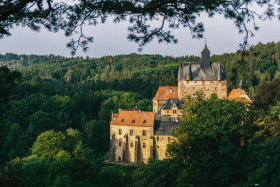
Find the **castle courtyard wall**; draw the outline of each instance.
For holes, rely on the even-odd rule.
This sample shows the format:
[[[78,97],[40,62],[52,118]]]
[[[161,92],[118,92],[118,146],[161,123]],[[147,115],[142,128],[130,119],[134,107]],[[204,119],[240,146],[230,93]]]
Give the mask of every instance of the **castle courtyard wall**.
[[[213,92],[215,94],[221,99],[226,99],[227,97],[227,82],[226,80],[220,81],[192,81],[182,80],[178,80],[178,96],[180,100],[189,95],[192,97],[195,97],[195,93],[198,91],[200,92],[201,90],[203,93],[205,98],[209,98]]]

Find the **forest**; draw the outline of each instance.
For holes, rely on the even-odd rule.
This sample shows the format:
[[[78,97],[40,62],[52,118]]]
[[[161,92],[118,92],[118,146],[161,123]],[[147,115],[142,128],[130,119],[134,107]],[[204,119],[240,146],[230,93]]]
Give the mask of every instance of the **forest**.
[[[174,57],[169,56],[137,54],[106,56],[99,58],[80,57],[66,58],[62,56],[48,55],[20,55],[9,53],[0,55],[0,186],[251,186],[255,184],[262,186],[279,186],[280,181],[280,42],[272,43],[252,45],[247,51],[238,51],[234,53],[211,56],[211,61],[222,62],[225,66],[228,84],[228,93],[233,89],[238,87],[239,81],[243,80],[243,87],[253,102],[248,111],[241,103],[219,99],[214,96],[205,101],[200,97],[187,99],[182,125],[173,131],[173,135],[178,139],[168,146],[168,159],[162,161],[152,160],[147,164],[110,165],[102,162],[108,158],[109,140],[109,124],[112,112],[117,112],[121,109],[136,107],[144,111],[152,111],[152,100],[159,86],[177,86],[178,65],[183,62],[199,62],[201,57],[193,56]]]

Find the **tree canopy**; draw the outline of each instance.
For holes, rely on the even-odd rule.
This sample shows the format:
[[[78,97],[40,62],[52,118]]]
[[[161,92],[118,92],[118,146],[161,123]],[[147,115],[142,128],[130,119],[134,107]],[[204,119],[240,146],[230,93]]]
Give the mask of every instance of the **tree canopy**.
[[[216,14],[220,14],[224,15],[225,19],[231,19],[239,30],[239,32],[244,34],[244,41],[241,47],[246,47],[248,36],[253,35],[253,30],[259,29],[255,24],[256,19],[270,18],[279,14],[278,6],[279,0],[185,0],[135,0],[137,1],[127,0],[122,1],[114,0],[86,0],[64,1],[60,0],[56,1],[48,0],[8,0],[0,4],[0,36],[10,35],[10,30],[16,26],[25,26],[37,31],[43,26],[54,33],[62,29],[67,37],[72,36],[77,34],[77,36],[71,39],[67,45],[72,51],[73,55],[78,47],[82,47],[85,52],[88,49],[87,44],[93,41],[93,37],[85,35],[82,28],[86,25],[96,25],[105,22],[111,16],[116,24],[125,20],[130,22],[128,39],[139,44],[139,51],[143,46],[151,41],[155,38],[160,42],[164,41],[168,43],[172,42],[176,43],[177,39],[171,32],[172,29],[177,29],[181,27],[187,28],[191,31],[192,37],[197,38],[203,37],[204,27],[202,22],[198,22],[197,18],[203,13],[207,14],[210,18]],[[253,6],[259,6],[265,7],[263,12],[256,12]],[[253,28],[248,28],[248,22],[253,22]],[[156,22],[158,26],[154,26],[151,22]]]

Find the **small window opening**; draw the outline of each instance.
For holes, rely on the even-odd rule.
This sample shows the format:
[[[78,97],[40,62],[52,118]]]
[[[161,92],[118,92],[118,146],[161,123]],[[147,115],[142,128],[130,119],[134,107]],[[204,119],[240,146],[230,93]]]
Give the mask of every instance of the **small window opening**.
[[[133,147],[133,143],[130,143],[130,147]]]
[[[119,129],[119,135],[123,134],[122,133],[122,129]]]
[[[118,160],[119,161],[121,161],[121,157],[119,155]]]
[[[130,130],[130,135],[133,136],[133,130]]]
[[[143,143],[143,148],[147,147],[146,146],[146,143]]]
[[[146,136],[146,130],[143,130],[143,136]]]
[[[119,141],[119,145],[121,148],[121,141]]]
[[[159,137],[157,137],[157,141],[159,141]]]
[[[124,119],[122,119],[121,122],[124,122]]]
[[[146,120],[144,120],[143,123],[146,123]]]
[[[134,121],[133,119],[131,123],[135,123],[135,119]]]

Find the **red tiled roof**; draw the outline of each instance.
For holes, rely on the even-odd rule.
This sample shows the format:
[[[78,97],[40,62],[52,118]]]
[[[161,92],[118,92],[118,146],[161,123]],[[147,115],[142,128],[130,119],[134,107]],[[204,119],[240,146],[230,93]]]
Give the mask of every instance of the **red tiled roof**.
[[[228,98],[230,100],[234,100],[244,103],[252,103],[252,102],[245,91],[245,90],[234,89],[229,93]]]
[[[152,99],[155,100],[166,100],[170,98],[178,98],[178,87],[176,86],[162,86],[161,88],[160,86],[154,98]]]
[[[134,111],[120,111],[117,116],[115,120],[110,122],[111,125],[130,126],[136,126],[149,127],[153,127],[154,125],[154,113],[152,112]]]

